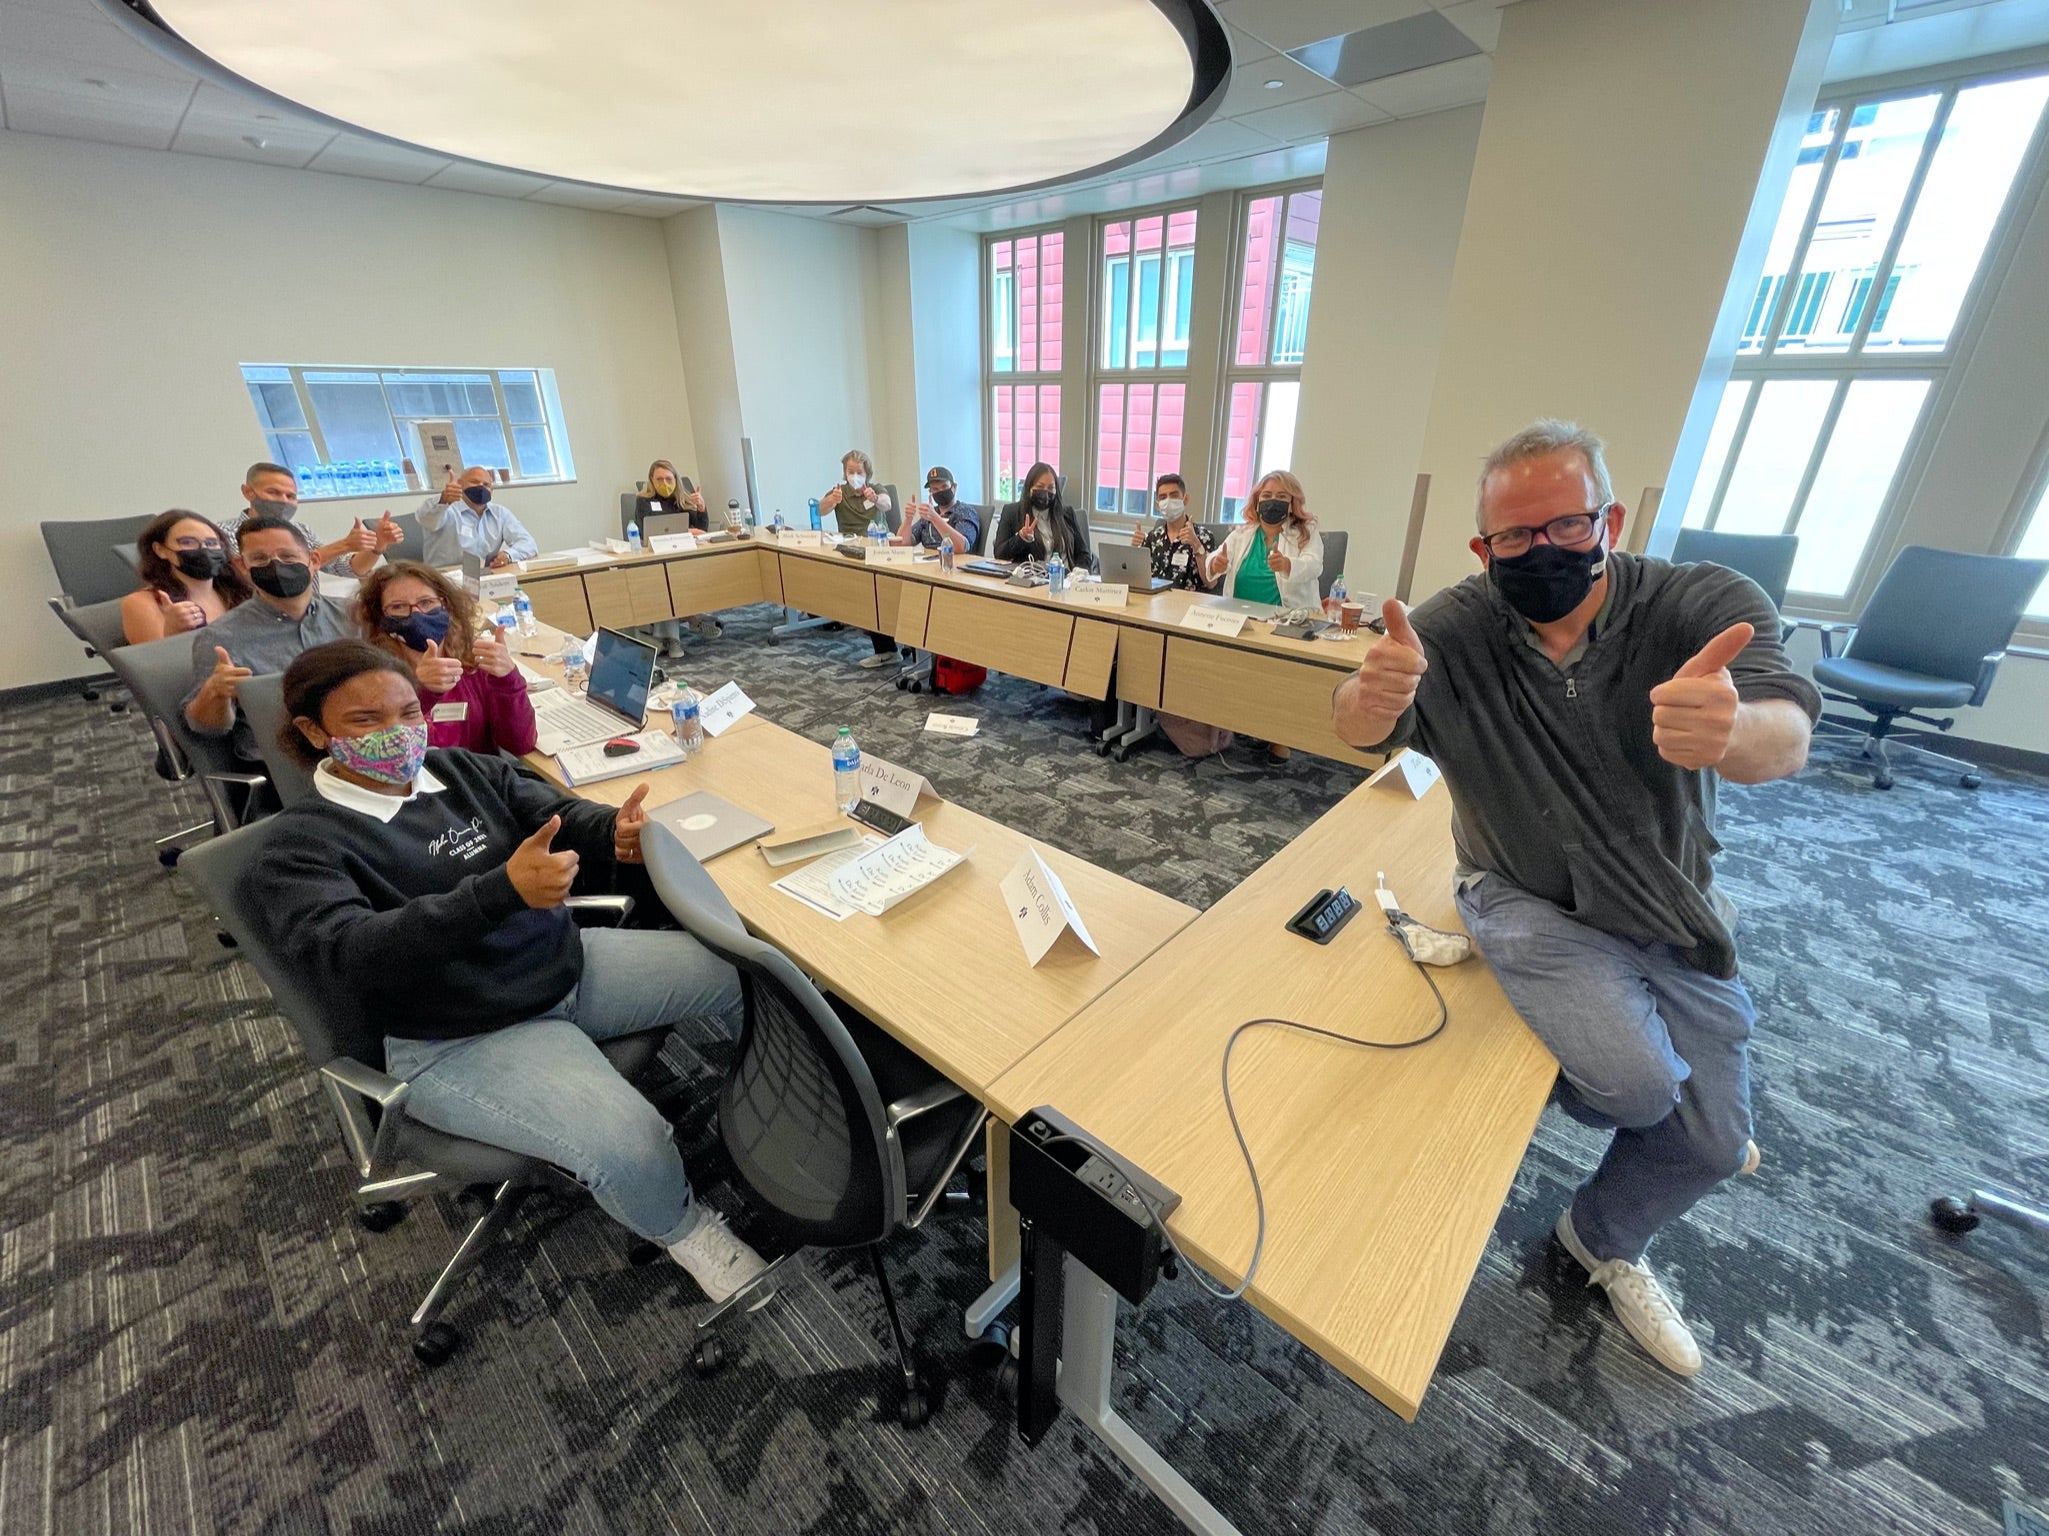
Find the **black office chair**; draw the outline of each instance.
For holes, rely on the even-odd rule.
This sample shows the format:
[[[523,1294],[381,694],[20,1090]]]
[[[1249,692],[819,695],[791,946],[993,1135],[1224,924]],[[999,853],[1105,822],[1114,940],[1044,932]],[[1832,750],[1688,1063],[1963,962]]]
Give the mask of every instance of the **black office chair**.
[[[1343,573],[1348,547],[1349,531],[1337,530],[1322,533],[1324,563],[1319,578],[1319,597],[1325,600],[1329,597],[1335,580]]]
[[[1748,535],[1689,528],[1679,532],[1671,557],[1673,564],[1711,563],[1749,577],[1766,593],[1775,608],[1782,608],[1799,545],[1798,535]]]
[[[214,835],[225,834],[260,812],[266,804],[267,778],[236,755],[229,737],[206,737],[193,732],[183,717],[183,699],[191,684],[193,636],[182,634],[136,646],[123,646],[107,658],[149,719],[160,746],[167,740],[199,779],[208,803]],[[207,828],[187,828],[157,840],[160,862],[168,867],[177,864],[184,839]]]
[[[541,1161],[427,1126],[404,1113],[409,1086],[383,1072],[382,1038],[351,1033],[300,981],[299,973],[268,944],[246,876],[279,823],[274,819],[241,828],[190,851],[182,866],[245,957],[254,965],[322,1081],[358,1181],[351,1195],[359,1222],[373,1233],[390,1229],[405,1217],[408,1202],[428,1193],[454,1193],[477,1183],[496,1186],[486,1212],[474,1223],[411,1317],[414,1356],[425,1366],[438,1366],[451,1357],[462,1341],[458,1330],[439,1320],[453,1293],[533,1190],[545,1184],[573,1192],[576,1183]],[[647,1069],[659,1053],[666,1027],[600,1043],[602,1053],[629,1081]],[[572,898],[570,905],[619,920],[631,909],[627,897]],[[637,1244],[634,1262],[649,1262],[662,1251],[651,1244]]]
[[[280,738],[287,719],[282,693],[283,674],[266,674],[246,679],[238,690],[237,703],[254,736],[270,782],[282,806],[288,807],[314,794],[311,772],[281,745]]]
[[[1865,607],[1843,656],[1827,654],[1815,664],[1814,675],[1831,701],[1851,704],[1875,717],[1866,731],[1838,726],[1862,737],[1862,753],[1877,760],[1872,783],[1883,790],[1894,786],[1888,744],[1957,770],[1964,788],[1977,788],[1982,780],[1973,764],[1889,737],[1895,721],[1902,719],[1947,732],[1955,717],[1933,718],[1915,710],[1983,705],[2013,633],[2049,567],[2049,560],[1968,554],[1911,545],[1901,550]],[[1823,634],[1824,650],[1832,653],[1835,625]]]
[[[826,998],[783,952],[751,936],[723,892],[671,831],[656,822],[642,836],[647,873],[672,916],[706,948],[738,968],[746,1013],[735,1062],[720,1090],[718,1128],[739,1184],[789,1250],[770,1265],[764,1280],[803,1247],[866,1248],[884,1301],[901,1375],[897,1414],[907,1428],[925,1423],[930,1409],[880,1249],[898,1228],[917,1228],[936,1206],[987,1117],[982,1105],[849,1007]],[[760,1279],[706,1316],[694,1361],[701,1375],[718,1370],[725,1356],[712,1328],[764,1282]]]

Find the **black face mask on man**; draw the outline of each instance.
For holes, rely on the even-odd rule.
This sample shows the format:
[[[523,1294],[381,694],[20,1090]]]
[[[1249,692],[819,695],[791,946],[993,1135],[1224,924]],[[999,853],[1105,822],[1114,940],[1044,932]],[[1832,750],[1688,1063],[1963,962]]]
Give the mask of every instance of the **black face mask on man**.
[[[1583,549],[1563,549],[1548,543],[1536,543],[1525,553],[1514,558],[1492,557],[1488,565],[1488,577],[1505,601],[1531,623],[1549,623],[1563,618],[1584,602],[1597,578],[1604,572],[1607,549],[1602,539]]]
[[[195,580],[210,581],[220,576],[226,565],[226,557],[223,551],[216,549],[195,548],[176,551],[175,566],[182,575]]]
[[[934,489],[931,494],[933,505],[942,510],[948,508],[954,503],[955,497],[954,491],[950,489]]]
[[[259,590],[272,597],[282,600],[291,600],[305,593],[312,581],[312,573],[308,564],[298,561],[274,561],[265,565],[249,567],[249,579]]]
[[[463,495],[472,505],[480,509],[489,505],[491,498],[491,488],[485,485],[472,485],[463,488]]]

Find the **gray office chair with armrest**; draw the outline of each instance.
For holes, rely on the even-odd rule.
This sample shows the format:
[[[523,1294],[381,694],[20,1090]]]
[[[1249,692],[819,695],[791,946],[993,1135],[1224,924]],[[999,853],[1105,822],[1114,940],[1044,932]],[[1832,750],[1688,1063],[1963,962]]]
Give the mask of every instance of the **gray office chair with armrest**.
[[[314,794],[311,773],[282,746],[280,738],[287,721],[282,692],[283,674],[268,674],[247,678],[238,691],[238,706],[251,728],[271,783],[282,805],[288,807]]]
[[[424,556],[424,537],[416,511],[393,513],[393,523],[401,530],[403,537],[382,553],[387,563],[403,561],[421,561]]]
[[[1782,608],[1799,545],[1798,535],[1749,535],[1690,528],[1679,531],[1670,560],[1675,564],[1711,563],[1751,578],[1766,593],[1775,608]]]
[[[656,823],[642,835],[648,876],[672,916],[705,947],[740,971],[746,1015],[735,1061],[719,1092],[718,1131],[740,1186],[790,1250],[768,1267],[770,1275],[802,1247],[867,1248],[884,1303],[902,1377],[896,1411],[906,1428],[923,1424],[930,1410],[881,1253],[881,1244],[899,1228],[918,1228],[940,1201],[951,1177],[979,1134],[987,1114],[978,1102],[850,1008],[827,999],[782,951],[751,936],[723,892],[668,828]],[[719,1369],[725,1352],[711,1328],[761,1286],[759,1280],[708,1314],[694,1360],[701,1375]]]
[[[409,1201],[430,1193],[453,1193],[477,1184],[496,1186],[488,1209],[474,1223],[411,1317],[415,1358],[429,1367],[444,1363],[462,1342],[458,1330],[439,1320],[458,1284],[479,1261],[529,1194],[542,1185],[577,1188],[565,1175],[536,1159],[430,1127],[405,1113],[409,1086],[383,1071],[382,1039],[352,1032],[300,982],[299,973],[268,943],[246,875],[280,824],[275,818],[235,830],[191,851],[182,867],[266,984],[311,1066],[318,1071],[356,1175],[351,1197],[360,1223],[371,1231],[386,1231],[404,1218]],[[599,1044],[606,1057],[630,1081],[653,1063],[667,1030],[663,1027]],[[622,915],[632,906],[628,897],[590,898],[607,913]],[[636,1247],[635,1262],[644,1262],[661,1252],[647,1243]]]
[[[1349,540],[1349,532],[1340,530],[1322,533],[1324,562],[1318,581],[1320,598],[1328,600],[1336,578],[1343,573]]]
[[[139,535],[156,514],[141,514],[114,518],[72,521],[52,520],[40,522],[41,533],[60,588],[74,605],[82,606],[119,598],[136,589],[135,567],[116,550],[124,544],[131,553]]]
[[[900,531],[903,520],[903,504],[896,485],[891,482],[877,485],[878,494],[887,496],[890,502],[890,510],[884,514],[887,525],[892,534]]]
[[[1888,744],[1957,770],[1964,788],[1977,788],[1981,779],[1973,764],[1889,737],[1895,721],[1903,719],[1945,732],[1956,723],[1953,717],[1937,719],[1915,710],[1983,705],[2006,647],[2049,566],[2049,560],[1969,554],[1910,545],[1900,551],[1860,616],[1845,652],[1817,660],[1813,675],[1831,701],[1852,704],[1875,717],[1865,730],[1824,722],[1862,737],[1862,753],[1877,760],[1872,783],[1883,790],[1893,786]]]
[[[48,598],[49,606],[59,619],[83,644],[88,658],[105,660],[115,649],[127,644],[121,618],[122,597],[75,606],[67,596]],[[81,683],[81,696],[88,702],[97,702],[102,695],[91,680]],[[125,713],[128,700],[117,698],[108,701],[111,713]]]
[[[236,755],[229,737],[204,737],[193,731],[183,717],[183,699],[191,684],[193,636],[182,634],[136,646],[123,646],[107,658],[151,721],[153,730],[161,728],[201,782],[217,836],[231,830],[262,808],[268,778]],[[159,841],[159,860],[167,865],[177,863],[178,852],[164,847],[186,836],[182,833]]]

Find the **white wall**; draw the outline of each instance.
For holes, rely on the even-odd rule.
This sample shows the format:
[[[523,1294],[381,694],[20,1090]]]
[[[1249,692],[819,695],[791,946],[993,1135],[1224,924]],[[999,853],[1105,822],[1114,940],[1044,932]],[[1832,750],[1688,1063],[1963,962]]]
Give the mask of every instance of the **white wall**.
[[[690,404],[696,462],[677,461],[680,472],[693,478],[706,498],[708,512],[722,509],[728,498],[746,499],[744,460],[739,446],[743,431],[731,325],[728,313],[717,209],[707,205],[668,218],[662,223],[679,352]]]
[[[1418,468],[1483,109],[1473,106],[1336,135],[1329,141],[1318,240],[1316,282],[1303,368],[1303,383],[1293,464],[1325,529],[1350,531],[1345,574],[1352,590],[1392,596]]]
[[[908,226],[912,342],[916,389],[916,429],[918,470],[940,463],[954,472],[962,500],[986,505],[983,475],[985,416],[981,403],[980,238],[974,232],[938,225]]]
[[[266,450],[237,367],[244,361],[543,367],[555,369],[580,482],[511,492],[505,499],[548,547],[617,528],[617,498],[657,455],[688,463],[695,455],[661,228],[653,221],[446,191],[0,132],[0,430],[0,559],[22,574],[0,620],[0,688],[81,673],[93,666],[40,603],[55,587],[36,525],[40,519],[103,517],[182,506],[220,515],[238,508],[241,471]],[[412,504],[398,497],[311,507],[316,532],[337,532],[346,511]]]
[[[755,208],[720,206],[718,224],[742,420],[752,444],[762,515],[798,520],[808,499],[823,494],[838,478],[837,455],[857,446],[874,454],[875,422],[871,408],[862,242],[865,231]],[[915,482],[917,467],[877,461],[878,479]]]
[[[914,340],[915,308],[908,225],[899,225],[864,231],[861,241],[871,416],[874,423],[874,441],[866,446],[879,467],[890,466],[883,478],[898,484],[900,495],[909,500],[923,474],[918,437],[918,388]]]

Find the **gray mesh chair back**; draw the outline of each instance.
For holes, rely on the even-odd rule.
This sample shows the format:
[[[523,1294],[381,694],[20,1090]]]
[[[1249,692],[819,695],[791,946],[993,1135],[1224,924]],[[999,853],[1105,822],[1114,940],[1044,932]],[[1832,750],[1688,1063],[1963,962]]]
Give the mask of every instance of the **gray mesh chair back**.
[[[194,637],[185,633],[137,646],[123,646],[106,658],[154,724],[160,726],[201,779],[219,833],[237,826],[247,813],[255,792],[263,787],[267,779],[236,754],[229,737],[202,736],[191,730],[183,715],[183,699],[191,683]]]
[[[628,491],[620,493],[620,537],[624,538],[628,527],[634,523],[638,497],[636,492]]]
[[[288,807],[314,794],[311,772],[281,745],[281,735],[288,722],[282,695],[283,674],[268,674],[247,678],[238,691],[238,705],[254,736],[270,780],[282,804]]]
[[[1323,532],[1323,565],[1319,580],[1319,597],[1328,599],[1335,580],[1344,570],[1349,538],[1347,530]]]
[[[121,617],[122,597],[78,606],[66,606],[61,599],[51,599],[51,607],[58,617],[86,646],[90,653],[104,659],[127,643]]]
[[[1775,608],[1782,608],[1799,544],[1798,535],[1749,535],[1690,528],[1680,530],[1671,557],[1674,564],[1711,563],[1747,576],[1765,592]]]
[[[897,486],[893,483],[877,485],[879,494],[888,496],[890,507],[884,517],[892,534],[899,531],[903,521],[903,504],[899,496]]]
[[[752,936],[715,882],[670,830],[656,822],[642,836],[648,876],[672,916],[703,945],[740,971],[746,1016],[735,1063],[721,1089],[719,1123],[722,1140],[741,1183],[792,1240],[803,1246],[844,1247],[879,1241],[895,1228],[906,1203],[902,1180],[888,1153],[888,1128],[882,1092],[843,1019],[785,954]]]
[[[48,556],[57,575],[61,591],[81,606],[118,598],[136,589],[136,569],[117,552],[116,545],[132,546],[155,513],[114,518],[77,521],[43,521],[40,525]]]
[[[1860,616],[1844,658],[1958,682],[1979,683],[1986,658],[2004,650],[2049,567],[2049,561],[1961,553],[1911,545],[1900,551]]]
[[[402,540],[383,551],[386,562],[395,563],[401,561],[421,561],[424,555],[424,536],[420,526],[417,512],[393,513],[393,522],[402,532]]]

